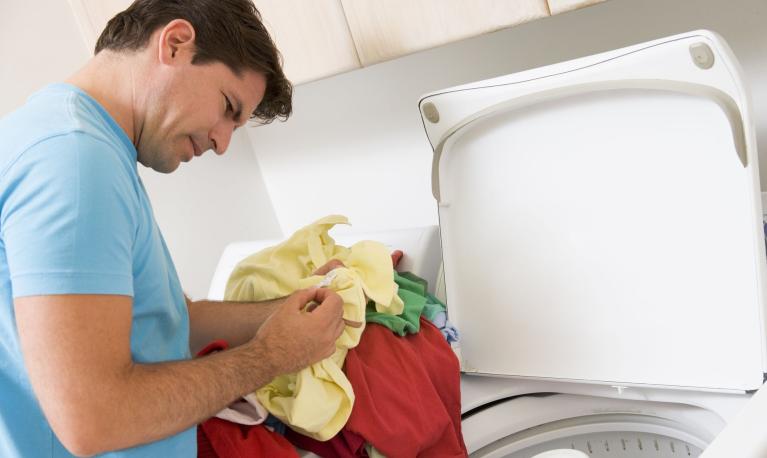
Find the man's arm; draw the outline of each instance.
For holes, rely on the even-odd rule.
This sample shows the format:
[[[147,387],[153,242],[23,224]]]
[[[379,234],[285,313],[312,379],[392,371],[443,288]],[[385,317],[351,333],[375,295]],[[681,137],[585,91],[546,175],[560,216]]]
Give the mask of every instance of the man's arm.
[[[73,453],[84,456],[133,446],[161,439],[184,430],[208,418],[233,401],[267,383],[278,374],[292,372],[331,355],[335,350],[335,341],[343,330],[342,301],[338,295],[328,289],[308,289],[297,292],[276,309],[269,322],[260,328],[255,338],[238,347],[197,360],[147,364],[133,363],[130,350],[132,299],[126,296],[100,295],[59,295],[24,297],[15,299],[15,312],[24,358],[34,391],[51,426],[59,439]],[[303,312],[304,305],[313,300],[322,304],[310,313]]]
[[[187,298],[187,303],[190,322],[190,350],[195,354],[214,339],[224,339],[232,347],[241,345],[250,340],[265,321],[286,298],[254,303],[207,301],[192,301]]]
[[[232,347],[240,345],[251,339],[259,328],[285,299],[283,298],[255,303],[208,301],[193,301],[186,297],[190,321],[190,349],[194,355],[206,345],[216,339],[224,339]],[[324,275],[336,268],[345,266],[342,262],[336,259],[332,259],[312,273],[316,275]]]

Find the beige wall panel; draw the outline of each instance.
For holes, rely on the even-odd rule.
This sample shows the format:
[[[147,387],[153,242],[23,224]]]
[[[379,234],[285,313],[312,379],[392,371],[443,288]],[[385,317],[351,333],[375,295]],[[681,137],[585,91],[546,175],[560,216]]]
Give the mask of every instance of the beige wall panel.
[[[341,0],[361,63],[365,66],[411,53],[543,17],[548,16],[548,7],[545,0],[477,0],[471,1],[455,0]]]
[[[255,2],[269,31],[283,55],[285,72],[289,79],[297,84],[354,69],[360,66],[342,7],[339,0],[256,0]],[[98,37],[110,18],[130,5],[132,0],[69,0],[78,22],[88,50],[92,52]]]
[[[592,5],[606,1],[607,0],[547,0],[549,7],[551,15],[555,15],[561,13],[577,9]]]
[[[265,23],[277,46],[283,54],[285,73],[294,84],[298,84],[358,68],[360,65],[344,14],[339,0],[254,0],[262,15]]]

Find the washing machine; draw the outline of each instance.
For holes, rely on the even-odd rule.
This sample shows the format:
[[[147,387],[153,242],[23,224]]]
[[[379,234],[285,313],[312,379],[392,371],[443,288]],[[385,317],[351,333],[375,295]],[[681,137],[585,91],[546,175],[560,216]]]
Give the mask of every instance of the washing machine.
[[[377,240],[406,253],[399,268],[426,278],[432,291],[447,302],[449,319],[460,330],[460,340],[453,348],[461,363],[462,429],[470,455],[480,457],[531,457],[553,450],[577,450],[591,457],[698,457],[712,443],[717,445],[717,457],[767,456],[759,426],[767,413],[767,390],[758,391],[764,382],[767,347],[765,340],[765,252],[754,129],[748,99],[735,58],[722,39],[710,31],[695,31],[614,51],[428,94],[419,101],[425,131],[433,149],[432,190],[439,212],[439,226],[334,237],[345,246],[363,239]],[[233,243],[224,249],[208,297],[221,300],[229,273],[242,258],[280,240]]]
[[[473,457],[531,457],[551,449],[575,449],[594,457],[699,456],[764,383],[765,367],[765,252],[754,128],[748,98],[736,59],[722,39],[710,31],[695,31],[580,59],[438,91],[422,97],[419,104],[425,131],[433,150],[432,191],[438,205],[446,297],[450,319],[462,333],[460,344],[464,438]],[[743,443],[729,443],[729,456],[767,456]]]
[[[465,373],[461,375],[463,435],[471,456],[533,456],[544,451],[562,448],[580,450],[597,457],[698,456],[722,429],[751,399],[751,392],[725,392],[672,389],[667,390],[631,385],[609,385],[568,381],[542,380],[509,376],[502,377]],[[333,235],[337,243],[348,247],[361,240],[377,240],[392,249],[405,251],[398,270],[412,272],[427,280],[430,292],[444,300],[446,292],[438,226],[400,230],[338,235]],[[280,243],[281,239],[234,242],[225,248],[214,274],[208,295],[210,300],[223,300],[227,280],[237,263],[253,253]],[[766,410],[762,409],[748,419],[749,425],[758,425]],[[749,438],[735,437],[739,449]],[[312,453],[298,450],[303,458],[317,457]],[[460,342],[453,349],[460,358]],[[462,341],[472,338],[463,333]]]

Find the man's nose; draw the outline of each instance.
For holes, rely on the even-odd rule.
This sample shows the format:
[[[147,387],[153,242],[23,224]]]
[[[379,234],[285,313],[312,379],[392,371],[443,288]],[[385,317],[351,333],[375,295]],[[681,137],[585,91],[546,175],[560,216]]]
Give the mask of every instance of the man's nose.
[[[220,122],[210,131],[209,138],[212,148],[216,154],[221,155],[225,153],[229,146],[234,128],[233,123]]]

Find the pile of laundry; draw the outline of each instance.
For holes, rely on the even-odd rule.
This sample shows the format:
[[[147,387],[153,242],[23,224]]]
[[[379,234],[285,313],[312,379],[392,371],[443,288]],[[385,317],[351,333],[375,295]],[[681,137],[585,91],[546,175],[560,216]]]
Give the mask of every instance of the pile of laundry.
[[[334,289],[344,301],[344,319],[365,323],[359,328],[348,326],[336,342],[336,352],[330,357],[294,374],[282,375],[200,425],[198,429],[199,457],[298,457],[295,446],[323,457],[463,457],[468,454],[461,435],[459,364],[448,343],[458,340],[458,332],[447,319],[445,305],[427,291],[427,282],[412,274],[396,272],[395,268],[403,253],[391,252],[379,242],[364,241],[347,248],[336,244],[327,232],[337,224],[348,224],[346,217],[333,215],[322,219],[298,231],[285,242],[251,255],[236,266],[227,283],[225,299],[235,301],[262,301],[286,296],[299,289],[318,285]],[[325,275],[313,275],[315,271],[334,258],[344,264]],[[202,355],[225,349],[226,342],[216,340],[202,351]]]

